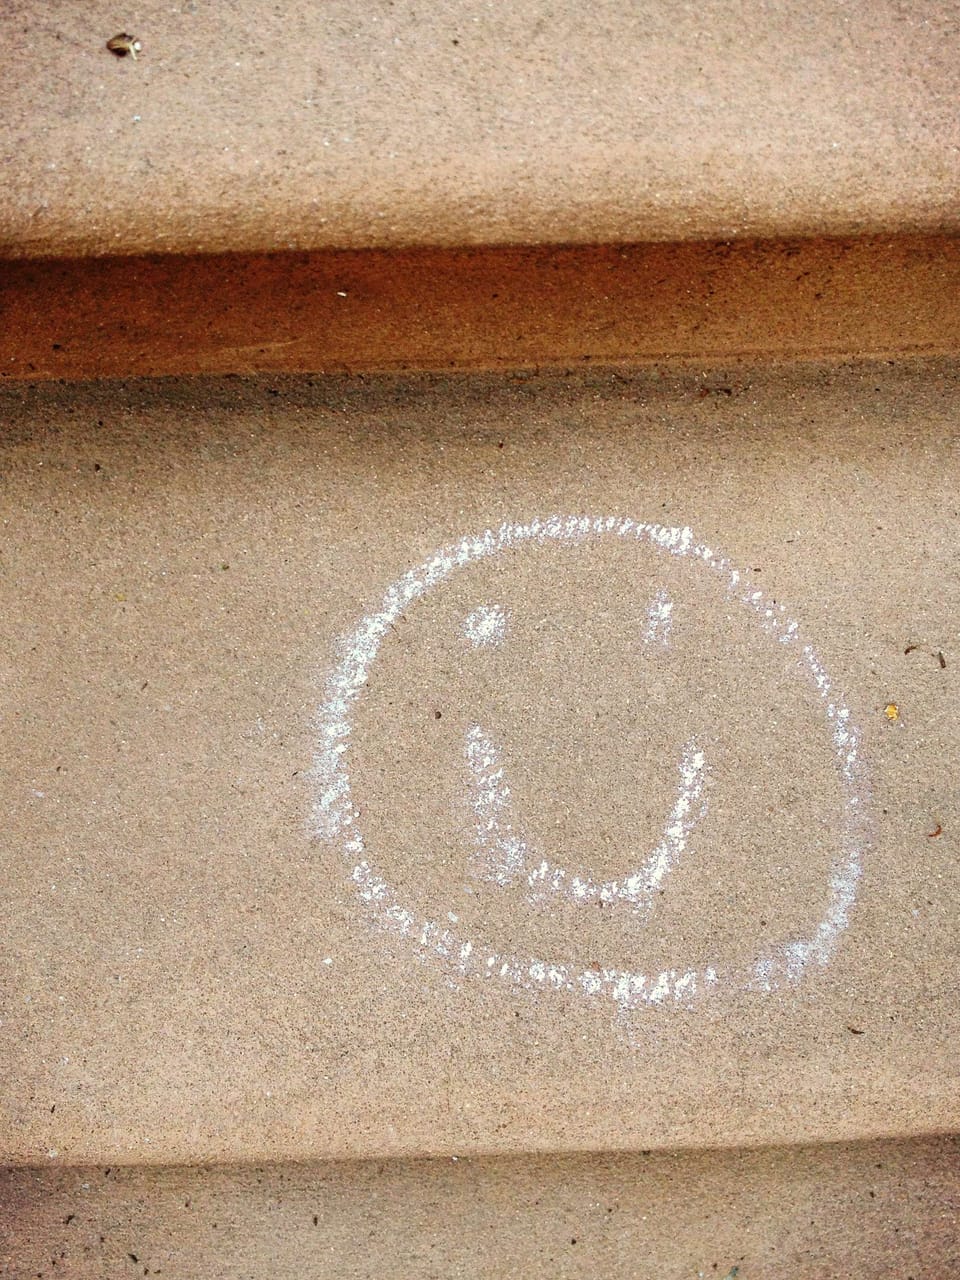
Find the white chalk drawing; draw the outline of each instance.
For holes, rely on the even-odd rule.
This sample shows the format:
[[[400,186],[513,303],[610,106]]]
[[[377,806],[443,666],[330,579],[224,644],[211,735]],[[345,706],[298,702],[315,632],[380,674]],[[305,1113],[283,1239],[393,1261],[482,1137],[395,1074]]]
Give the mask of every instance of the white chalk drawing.
[[[643,638],[646,645],[657,641],[664,646],[668,645],[672,624],[673,603],[669,598],[666,592],[661,589],[656,594],[649,608],[647,622]]]
[[[826,967],[846,926],[857,893],[866,828],[865,787],[857,733],[847,703],[783,606],[767,600],[723,555],[696,540],[690,528],[669,527],[618,517],[555,516],[526,523],[508,523],[440,550],[389,587],[379,605],[342,640],[339,661],[329,676],[318,722],[319,743],[314,770],[318,793],[312,820],[316,835],[339,846],[358,894],[377,924],[406,939],[421,954],[434,957],[455,974],[498,979],[514,987],[572,992],[611,1002],[621,1011],[658,1007],[690,1007],[703,998],[744,991],[769,992],[798,983],[810,969]],[[745,965],[725,965],[719,960],[692,968],[642,972],[599,964],[583,969],[561,957],[539,957],[503,951],[449,927],[459,921],[451,911],[446,923],[426,918],[401,898],[378,868],[359,828],[348,768],[355,710],[385,635],[405,611],[463,567],[525,544],[581,544],[589,539],[632,540],[662,554],[696,561],[718,579],[728,599],[746,608],[766,635],[796,653],[798,671],[816,694],[824,713],[841,797],[836,852],[829,871],[826,912],[808,934],[767,944],[759,958]],[[500,752],[490,733],[476,723],[465,731],[465,757],[473,794],[474,842],[468,858],[472,872],[500,887],[522,883],[531,901],[542,905],[557,897],[576,903],[607,902],[641,914],[649,911],[666,876],[682,857],[705,810],[704,785],[709,770],[704,751],[694,739],[686,743],[679,758],[677,798],[666,819],[661,840],[635,869],[619,880],[599,881],[552,863],[534,851],[513,822],[510,790]],[[502,642],[507,628],[506,613],[497,606],[481,606],[467,619],[463,632],[475,648]],[[668,643],[673,605],[662,591],[649,608],[644,642]]]
[[[506,631],[506,616],[502,607],[485,605],[479,607],[466,618],[464,625],[464,633],[474,648],[492,647],[503,643]]]
[[[528,899],[539,902],[550,894],[567,896],[577,903],[598,899],[606,904],[627,903],[637,912],[649,911],[666,876],[684,852],[687,838],[705,807],[701,804],[705,768],[704,756],[693,741],[686,745],[680,762],[677,800],[664,827],[662,839],[640,868],[620,880],[598,882],[587,876],[573,873],[542,858],[531,868],[528,843],[514,831],[511,817],[510,792],[497,748],[480,726],[471,726],[466,733],[466,757],[472,777],[476,820],[473,872],[504,887],[521,876],[528,885]]]

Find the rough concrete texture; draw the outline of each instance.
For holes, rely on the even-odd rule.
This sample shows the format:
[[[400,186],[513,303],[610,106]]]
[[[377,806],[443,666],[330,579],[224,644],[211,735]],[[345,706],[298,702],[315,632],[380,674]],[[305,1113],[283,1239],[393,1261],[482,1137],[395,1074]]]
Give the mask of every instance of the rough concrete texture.
[[[613,1280],[760,1280],[875,1280],[879,1276],[942,1280],[960,1268],[960,1186],[956,1138],[790,1150],[331,1164],[148,1170],[110,1167],[12,1171],[0,1179],[0,1266],[31,1279],[124,1280],[139,1275],[199,1280],[324,1277],[603,1277]]]
[[[958,524],[957,364],[945,363],[459,380],[200,380],[7,387],[3,393],[0,793],[5,819],[0,1149],[10,1163],[119,1163],[667,1148],[812,1142],[955,1131],[959,1120],[956,973],[960,948],[956,713],[960,587],[955,564]],[[501,549],[441,577],[434,553],[471,534],[556,513],[624,518],[694,533],[639,541],[589,527],[565,541],[511,534]],[[646,866],[635,900],[574,887],[616,881]],[[433,584],[417,598],[384,594],[418,564]],[[569,869],[565,880],[536,874],[542,861]]]
[[[0,151],[5,179],[0,197],[0,251],[9,257],[401,245],[619,241],[956,228],[960,219],[958,10],[955,4],[877,2],[861,13],[836,0],[760,5],[729,0],[692,4],[573,3],[501,5],[449,0],[425,8],[407,0],[268,3],[264,0],[135,4],[112,10],[90,0],[63,5],[14,0],[4,6],[0,62]],[[141,56],[117,60],[104,46],[120,27],[141,38]]]
[[[590,363],[635,365],[681,359],[704,362],[811,357],[872,357],[952,353],[960,349],[960,240],[943,235],[775,242],[337,252],[250,257],[242,255],[7,262],[0,269],[0,377],[28,379],[145,376],[193,373],[421,371],[459,369],[581,368]]]

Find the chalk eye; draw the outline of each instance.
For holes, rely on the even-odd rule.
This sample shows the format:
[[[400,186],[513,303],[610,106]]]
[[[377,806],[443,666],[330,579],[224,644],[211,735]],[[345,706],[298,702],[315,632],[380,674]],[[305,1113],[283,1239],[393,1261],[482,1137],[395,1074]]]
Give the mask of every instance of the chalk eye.
[[[507,619],[504,609],[498,605],[481,605],[467,616],[463,625],[463,634],[475,649],[498,646],[503,642],[506,632]]]

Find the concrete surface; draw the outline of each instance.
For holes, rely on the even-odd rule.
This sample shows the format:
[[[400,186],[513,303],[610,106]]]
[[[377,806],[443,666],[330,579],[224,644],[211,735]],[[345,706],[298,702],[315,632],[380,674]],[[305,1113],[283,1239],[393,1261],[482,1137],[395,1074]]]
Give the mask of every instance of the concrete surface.
[[[184,3],[123,10],[16,0],[0,20],[0,513],[0,800],[3,810],[0,1070],[0,1272],[19,1277],[449,1275],[938,1278],[958,1271],[958,912],[958,302],[960,13],[954,5],[613,5],[346,4]],[[121,27],[143,42],[136,62],[104,48]]]
[[[874,1280],[878,1276],[942,1280],[960,1267],[958,1153],[956,1138],[790,1150],[331,1164],[147,1170],[121,1167],[12,1171],[0,1180],[0,1265],[23,1277],[122,1280],[138,1275],[176,1276],[179,1280],[258,1280],[262,1277],[498,1277],[608,1277],[612,1280],[730,1280]]]
[[[408,0],[269,3],[264,0],[190,0],[162,6],[133,3],[112,11],[91,0],[56,6],[17,0],[4,5],[0,46],[0,254],[22,256],[273,250],[376,246],[664,240],[954,229],[960,219],[958,10],[955,4],[879,2],[860,12],[836,0],[761,5],[728,0],[691,4],[618,2],[497,5],[451,0],[424,8]],[[140,58],[118,60],[104,47],[119,27],[141,38]]]
[[[853,240],[660,244],[628,246],[336,252],[303,255],[133,258],[5,263],[0,268],[0,377],[18,379],[150,376],[195,373],[415,371],[461,369],[581,368],[586,364],[636,364],[681,360],[704,362],[951,354],[960,349],[960,239],[943,236],[874,237]]]
[[[807,1143],[955,1131],[959,1120],[957,693],[959,614],[957,368],[954,361],[543,378],[198,380],[5,387],[3,395],[0,792],[5,830],[0,1151],[12,1163],[155,1163]],[[659,542],[588,531],[568,541],[519,537],[439,580],[433,554],[467,536],[556,513],[612,516],[695,533]],[[571,894],[575,876],[620,881],[662,840],[675,841],[668,874],[635,901]],[[391,582],[430,562],[433,587],[378,624]],[[570,869],[559,891],[532,874],[543,859]],[[498,881],[496,863],[510,842],[524,870]],[[479,726],[504,771],[470,753]]]

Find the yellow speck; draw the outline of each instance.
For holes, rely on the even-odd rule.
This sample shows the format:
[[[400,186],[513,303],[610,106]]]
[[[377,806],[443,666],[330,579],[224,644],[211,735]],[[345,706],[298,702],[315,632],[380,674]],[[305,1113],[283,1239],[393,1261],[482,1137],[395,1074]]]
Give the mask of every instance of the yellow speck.
[[[897,721],[900,717],[900,713],[898,705],[892,702],[886,705],[884,711],[886,718],[890,721]]]

